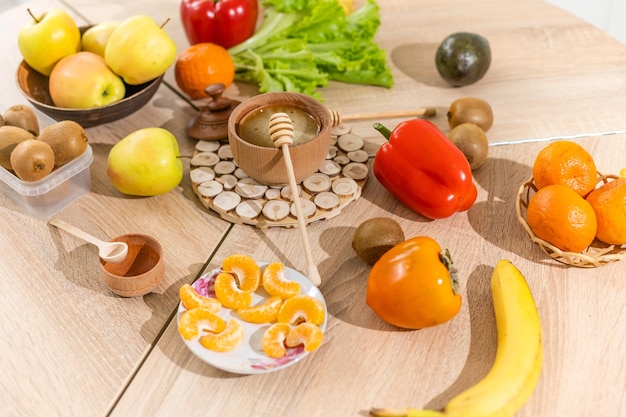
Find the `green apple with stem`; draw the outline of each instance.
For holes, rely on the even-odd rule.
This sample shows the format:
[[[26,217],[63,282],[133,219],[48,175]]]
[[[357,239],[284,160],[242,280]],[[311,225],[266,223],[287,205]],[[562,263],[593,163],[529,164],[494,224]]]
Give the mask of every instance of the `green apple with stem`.
[[[81,38],[82,50],[92,52],[104,57],[106,45],[113,31],[119,26],[120,22],[118,21],[109,21],[107,22],[103,22],[92,26],[86,29]]]
[[[53,8],[36,17],[28,8],[31,20],[19,30],[17,37],[19,51],[27,64],[39,73],[48,76],[57,62],[64,57],[79,52],[81,45],[81,38],[80,31],[74,19],[65,10]]]
[[[157,127],[150,127],[136,130],[122,139],[112,147],[109,153],[107,163],[107,174],[117,190],[124,194],[138,196],[152,196],[167,193],[179,185],[183,177],[183,166],[176,137],[168,130]]]
[[[102,57],[92,52],[81,51],[74,54],[64,57],[54,67],[49,78],[49,88],[50,96],[55,106],[66,108],[89,108],[105,106],[120,100],[124,97],[126,87],[121,78],[110,69]]]
[[[149,16],[137,15],[124,20],[112,33],[108,40],[105,51],[105,60],[112,70],[123,78],[126,83],[131,85],[142,84],[161,76],[174,63],[177,55],[177,48],[175,43],[168,33]]]

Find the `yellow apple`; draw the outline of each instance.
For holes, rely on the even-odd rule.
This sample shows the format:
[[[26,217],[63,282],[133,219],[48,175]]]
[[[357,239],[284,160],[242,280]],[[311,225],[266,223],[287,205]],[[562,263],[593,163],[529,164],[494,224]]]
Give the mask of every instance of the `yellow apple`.
[[[81,44],[79,28],[73,18],[66,11],[59,9],[51,9],[36,18],[31,13],[32,19],[19,30],[17,38],[20,52],[26,63],[41,74],[48,76],[57,62],[64,57],[79,52]]]
[[[104,57],[106,44],[112,32],[121,23],[118,21],[109,21],[107,22],[99,23],[87,29],[83,34],[81,40],[82,46],[82,50],[92,52]]]
[[[183,177],[183,166],[180,155],[177,139],[172,133],[165,129],[157,127],[138,129],[122,139],[113,146],[109,153],[107,163],[107,174],[117,190],[125,194],[139,196],[152,196],[167,193],[179,185]]]
[[[105,59],[110,68],[123,78],[126,83],[131,85],[142,84],[160,76],[175,62],[177,51],[176,44],[164,29],[159,26],[151,17],[143,15],[136,15],[121,22],[111,35],[107,43],[105,51]]]
[[[55,106],[67,108],[90,108],[104,106],[120,100],[125,96],[125,86],[121,78],[108,67],[102,57],[92,52],[82,51],[63,58],[56,64],[49,77],[49,86],[50,96]]]

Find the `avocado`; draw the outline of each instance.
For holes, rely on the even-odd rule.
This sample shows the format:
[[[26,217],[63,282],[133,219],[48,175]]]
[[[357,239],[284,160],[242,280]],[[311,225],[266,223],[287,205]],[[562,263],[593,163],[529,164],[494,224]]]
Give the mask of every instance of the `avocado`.
[[[436,67],[439,73],[444,80],[453,86],[458,87],[472,84],[483,78],[490,66],[491,60],[491,52],[489,44],[486,38],[478,34],[467,32],[458,32],[447,36],[438,47],[435,59]]]

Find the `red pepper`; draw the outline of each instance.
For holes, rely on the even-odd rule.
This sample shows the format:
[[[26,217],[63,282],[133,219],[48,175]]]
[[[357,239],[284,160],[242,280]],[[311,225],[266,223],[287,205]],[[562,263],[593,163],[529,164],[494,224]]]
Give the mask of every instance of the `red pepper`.
[[[399,200],[415,212],[432,219],[446,218],[459,211],[464,211],[470,208],[476,200],[477,190],[472,180],[471,168],[465,156],[443,133],[436,125],[424,119],[414,119],[401,123],[392,131],[377,123],[373,126],[389,140],[378,149],[374,160],[373,171],[379,182]]]
[[[244,41],[254,34],[258,15],[258,0],[182,0],[180,7],[180,16],[187,38],[192,45],[197,43],[208,42],[217,44],[227,49]]]

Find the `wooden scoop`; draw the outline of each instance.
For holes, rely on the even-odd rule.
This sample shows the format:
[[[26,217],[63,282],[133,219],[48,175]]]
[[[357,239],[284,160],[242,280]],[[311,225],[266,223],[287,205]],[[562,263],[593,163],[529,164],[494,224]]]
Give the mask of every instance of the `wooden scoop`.
[[[321,279],[317,267],[312,258],[311,251],[306,229],[302,207],[299,194],[297,191],[297,184],[295,178],[294,170],[289,149],[293,142],[294,132],[293,123],[286,113],[279,112],[271,115],[269,122],[269,132],[274,145],[282,150],[283,156],[296,210],[297,218],[304,246],[307,263],[307,276],[312,283],[318,287],[321,283]]]

